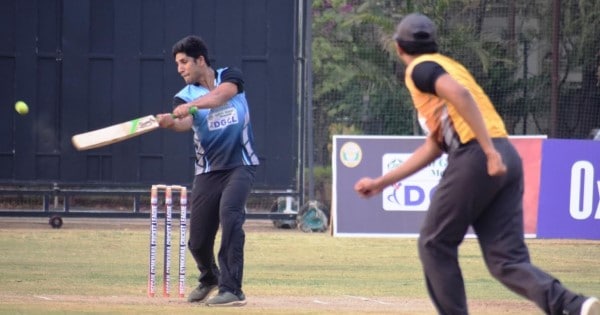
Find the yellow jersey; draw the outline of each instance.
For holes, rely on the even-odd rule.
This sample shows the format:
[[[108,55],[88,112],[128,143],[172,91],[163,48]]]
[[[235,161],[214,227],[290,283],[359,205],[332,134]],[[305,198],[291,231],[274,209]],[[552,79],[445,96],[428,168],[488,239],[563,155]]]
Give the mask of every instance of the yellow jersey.
[[[497,112],[489,98],[468,70],[458,62],[446,56],[437,53],[420,55],[412,61],[407,67],[405,75],[405,83],[410,93],[419,117],[419,122],[426,134],[434,134],[443,151],[448,151],[475,138],[475,134],[470,127],[457,111],[454,105],[434,94],[423,92],[417,88],[412,78],[413,70],[418,64],[429,61],[437,63],[455,80],[470,92],[481,113],[490,137],[495,138],[508,136],[503,120]]]

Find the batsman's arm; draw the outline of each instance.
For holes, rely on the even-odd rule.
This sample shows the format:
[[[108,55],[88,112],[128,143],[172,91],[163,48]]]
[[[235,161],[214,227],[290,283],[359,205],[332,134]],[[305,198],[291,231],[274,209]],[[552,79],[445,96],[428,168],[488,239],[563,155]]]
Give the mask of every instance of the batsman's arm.
[[[228,82],[223,82],[214,89],[208,93],[187,103],[179,105],[174,109],[173,114],[178,117],[186,117],[190,112],[190,110],[197,109],[214,108],[222,105],[226,103],[238,93],[238,87],[234,83]]]
[[[199,110],[194,107],[190,107],[188,110],[189,115],[185,117],[177,118],[174,114],[170,113],[160,114],[156,115],[156,117],[160,127],[170,129],[178,132],[182,132],[190,130],[192,126],[193,122],[193,115]]]

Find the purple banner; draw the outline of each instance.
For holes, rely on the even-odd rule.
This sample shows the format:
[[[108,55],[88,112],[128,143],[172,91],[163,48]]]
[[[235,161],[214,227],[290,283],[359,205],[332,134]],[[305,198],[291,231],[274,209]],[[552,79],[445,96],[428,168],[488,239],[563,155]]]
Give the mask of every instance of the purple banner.
[[[357,180],[366,176],[374,177],[382,174],[385,166],[381,159],[388,153],[410,154],[422,144],[424,138],[412,137],[403,137],[343,136],[335,136],[333,140],[333,177],[332,198],[333,232],[335,236],[341,235],[356,236],[370,236],[400,234],[408,236],[417,236],[426,211],[386,211],[383,207],[384,202],[392,198],[383,194],[367,199],[360,198],[354,191],[353,187]],[[416,200],[410,201],[417,207]]]
[[[542,166],[537,235],[540,238],[599,239],[600,239],[600,141],[582,140],[545,140],[542,147]]]
[[[447,164],[447,157],[444,155],[417,173],[403,180],[401,184],[396,184],[385,188],[381,194],[368,199],[362,199],[354,191],[353,186],[360,177],[375,177],[388,172],[396,166],[403,163],[424,140],[424,137],[403,136],[333,136],[333,152],[332,219],[334,236],[385,236],[417,237],[432,196]],[[545,136],[529,136],[527,137],[510,137],[523,160],[525,179],[524,210],[525,236],[534,237],[537,218],[541,152],[542,142]]]

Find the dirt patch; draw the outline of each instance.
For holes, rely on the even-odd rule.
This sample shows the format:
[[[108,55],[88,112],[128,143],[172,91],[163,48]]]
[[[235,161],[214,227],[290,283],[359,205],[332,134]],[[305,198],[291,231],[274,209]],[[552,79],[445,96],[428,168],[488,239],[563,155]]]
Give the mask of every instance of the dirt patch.
[[[299,297],[295,296],[248,296],[248,303],[244,308],[245,312],[278,312],[291,313],[304,311],[322,313],[339,313],[402,314],[435,314],[435,310],[428,299],[411,299],[395,297],[380,297],[374,298],[346,295],[337,297],[325,296]],[[23,304],[40,304],[49,306],[63,304],[96,305],[127,306],[165,306],[174,307],[185,313],[192,308],[203,308],[207,306],[196,303],[191,304],[180,298],[154,298],[131,296],[88,296],[66,295],[34,295],[28,296],[6,295],[0,293],[0,304],[10,304],[14,305]],[[469,305],[472,314],[501,314],[505,315],[514,314],[539,314],[540,312],[533,304],[526,301],[506,301],[495,300],[491,301],[472,301]]]

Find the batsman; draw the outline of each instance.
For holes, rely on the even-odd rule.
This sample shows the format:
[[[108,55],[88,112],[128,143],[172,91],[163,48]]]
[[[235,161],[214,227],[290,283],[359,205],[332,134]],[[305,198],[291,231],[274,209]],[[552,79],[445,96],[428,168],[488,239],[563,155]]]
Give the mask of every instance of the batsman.
[[[195,150],[195,173],[192,190],[188,247],[196,263],[200,273],[198,286],[188,295],[188,302],[203,302],[209,306],[243,306],[247,302],[242,288],[245,234],[243,227],[245,220],[245,205],[252,188],[259,159],[254,148],[254,139],[241,71],[232,67],[212,68],[206,44],[200,37],[192,35],[179,40],[173,47],[172,54],[177,65],[177,70],[187,85],[174,96],[174,112],[157,115],[160,127],[182,132],[194,130],[193,143]],[[221,226],[221,244],[218,253],[218,265],[214,252],[215,238]],[[214,290],[218,290],[217,295],[211,296]],[[189,111],[194,106],[197,110]]]
[[[361,197],[370,197],[381,192],[384,188],[405,178],[431,163],[443,153],[448,154],[448,165],[435,193],[420,231],[418,248],[429,295],[440,315],[468,315],[464,282],[458,260],[458,249],[470,225],[476,233],[486,265],[493,276],[512,291],[532,301],[548,315],[600,315],[600,304],[596,298],[583,296],[567,289],[555,278],[532,264],[524,238],[522,201],[524,188],[523,167],[520,157],[508,139],[504,123],[486,94],[466,68],[458,62],[438,52],[436,27],[428,17],[415,13],[405,16],[397,26],[394,36],[397,56],[406,66],[405,81],[423,128],[428,134],[424,143],[400,166],[377,178],[362,178],[355,183],[355,190]]]

